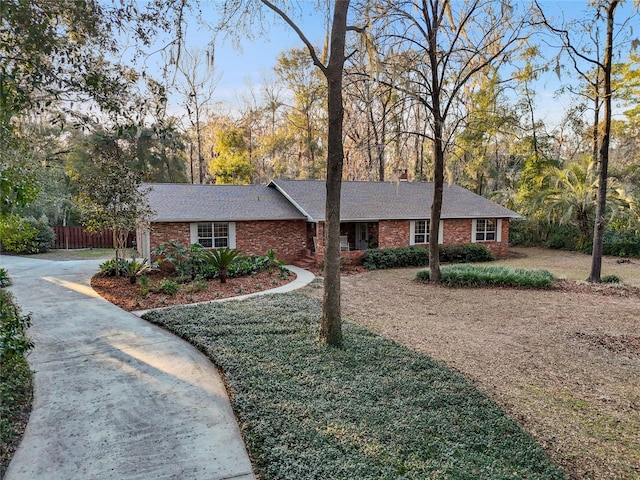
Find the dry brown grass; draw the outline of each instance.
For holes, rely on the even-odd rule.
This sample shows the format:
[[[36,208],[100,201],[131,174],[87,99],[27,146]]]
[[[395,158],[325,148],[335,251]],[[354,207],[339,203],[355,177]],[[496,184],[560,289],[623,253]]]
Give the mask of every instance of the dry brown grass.
[[[513,257],[495,262],[495,264],[501,264],[516,268],[535,268],[549,270],[558,278],[563,278],[575,280],[586,280],[589,276],[591,264],[591,256],[580,253],[539,248],[512,248]],[[609,275],[616,275],[626,284],[631,286],[640,287],[640,259],[636,258],[626,259],[615,257],[604,257],[602,264],[602,276]]]
[[[417,269],[398,269],[342,277],[342,299],[344,316],[414,349],[444,362],[474,382],[535,437],[556,462],[572,477],[583,479],[640,479],[640,291],[607,286],[580,286],[567,282],[561,290],[545,291],[505,289],[450,289],[413,282]],[[545,268],[562,277],[584,279],[589,274],[590,256],[539,249],[517,250],[519,256],[499,263],[521,268]],[[629,284],[640,278],[640,262],[619,264],[606,259],[602,274],[617,274]],[[321,296],[321,289],[307,288],[310,295]]]

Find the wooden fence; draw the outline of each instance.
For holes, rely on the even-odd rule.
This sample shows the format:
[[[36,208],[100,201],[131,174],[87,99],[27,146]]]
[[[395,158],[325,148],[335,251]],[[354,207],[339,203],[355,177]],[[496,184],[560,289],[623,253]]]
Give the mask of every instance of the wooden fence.
[[[103,230],[101,234],[91,234],[85,231],[84,227],[78,226],[55,226],[54,229],[56,236],[52,249],[68,249],[91,248],[113,248],[112,230],[108,229]],[[135,240],[135,232],[130,232],[127,239],[127,248],[132,248]]]

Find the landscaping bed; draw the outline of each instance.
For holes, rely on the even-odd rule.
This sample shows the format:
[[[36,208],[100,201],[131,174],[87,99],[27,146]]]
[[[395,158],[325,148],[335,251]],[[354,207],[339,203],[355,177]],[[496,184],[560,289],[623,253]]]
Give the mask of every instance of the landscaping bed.
[[[270,271],[265,270],[246,276],[230,278],[226,283],[221,283],[219,279],[206,280],[204,284],[182,283],[176,293],[172,295],[160,292],[155,293],[151,290],[160,289],[160,284],[164,281],[176,279],[172,273],[158,271],[148,274],[149,286],[145,288],[138,283],[132,285],[127,277],[114,277],[97,274],[91,280],[91,286],[105,299],[128,311],[142,310],[194,303],[214,300],[248,294],[275,288],[289,283],[295,279],[296,275],[292,273],[285,277],[281,276],[277,268]]]

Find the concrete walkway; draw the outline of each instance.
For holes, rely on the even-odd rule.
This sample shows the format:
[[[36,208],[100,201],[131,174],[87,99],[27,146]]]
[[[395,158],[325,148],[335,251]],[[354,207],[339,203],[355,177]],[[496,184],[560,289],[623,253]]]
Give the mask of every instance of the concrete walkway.
[[[14,283],[11,290],[25,313],[33,313],[33,325],[29,333],[36,346],[29,356],[29,362],[36,373],[33,409],[24,437],[5,475],[5,480],[71,479],[169,479],[210,480],[223,479],[246,480],[255,478],[239,429],[219,374],[207,358],[186,342],[105,301],[90,288],[90,278],[103,260],[57,261],[1,256],[0,265],[8,270]],[[297,288],[310,278],[304,276],[288,289]]]

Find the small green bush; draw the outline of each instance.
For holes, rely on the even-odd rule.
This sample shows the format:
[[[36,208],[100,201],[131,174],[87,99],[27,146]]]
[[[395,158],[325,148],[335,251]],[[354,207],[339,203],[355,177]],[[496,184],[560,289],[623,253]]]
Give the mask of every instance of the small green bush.
[[[424,266],[428,264],[429,258],[429,254],[427,249],[422,247],[400,247],[396,248],[376,249],[367,250],[363,253],[362,260],[363,267],[370,270],[415,266]]]
[[[36,219],[32,217],[20,218],[14,215],[5,216],[0,219],[0,247],[5,251],[21,254],[32,254],[46,252],[51,246],[55,239],[55,234],[52,228],[48,224],[47,218]]]
[[[580,231],[577,227],[570,225],[564,225],[560,226],[553,226],[551,231],[547,239],[546,244],[547,248],[574,251],[578,251],[583,242],[582,240],[582,235]]]
[[[621,278],[616,275],[607,275],[602,277],[601,278],[601,282],[604,283],[610,283],[621,284],[622,282]]]
[[[44,216],[38,219],[30,217],[25,218],[25,222],[32,228],[34,229],[36,233],[27,247],[27,253],[42,253],[48,251],[55,241],[56,236],[54,231],[49,224],[47,218]]]
[[[22,219],[14,215],[3,216],[0,220],[0,247],[3,251],[21,254],[28,252],[28,246],[37,235],[37,231]]]
[[[544,289],[553,287],[554,277],[550,272],[543,270],[533,270],[515,269],[502,266],[450,265],[441,268],[441,284],[454,287],[507,286],[525,288],[542,288]],[[429,281],[430,275],[428,270],[419,272],[416,276],[416,280],[425,283]]]
[[[138,277],[152,270],[152,267],[149,263],[148,259],[144,259],[141,261],[137,261],[134,257],[130,261],[126,261],[124,270],[122,274],[129,278],[131,284],[135,284]]]
[[[541,245],[545,242],[542,237],[543,233],[542,229],[541,221],[535,218],[519,220],[511,220],[509,227],[509,241],[511,246],[519,246],[532,247]]]
[[[173,296],[179,291],[180,287],[177,282],[173,280],[166,279],[161,281],[158,287],[158,290],[163,293],[168,295]]]
[[[613,230],[605,229],[603,244],[603,253],[607,255],[625,257],[640,257],[640,231],[628,230]]]
[[[0,288],[3,288],[11,285],[12,283],[11,279],[6,269],[2,268],[0,268]]]
[[[363,254],[362,261],[364,268],[371,270],[403,267],[420,266],[426,266],[429,262],[429,253],[427,248],[421,247],[414,246],[410,247],[404,247],[366,250]],[[465,263],[489,261],[495,260],[489,249],[484,244],[457,244],[455,245],[444,245],[439,247],[439,251],[440,261],[444,263]]]
[[[469,243],[467,244],[462,244],[444,245],[439,248],[439,252],[440,262],[445,263],[469,263],[493,261],[494,257],[490,250],[483,244],[475,243]]]
[[[194,293],[204,291],[208,289],[208,282],[203,278],[199,277],[194,280],[183,287],[183,290],[188,293]]]
[[[124,259],[117,259],[113,258],[113,259],[108,260],[99,265],[99,274],[103,276],[116,276],[116,265],[119,265],[119,270],[121,275],[125,275],[128,269],[128,262]]]
[[[176,275],[181,277],[190,276],[193,278],[200,273],[197,271],[204,261],[203,256],[205,249],[199,244],[193,244],[188,247],[183,246],[178,240],[171,240],[160,245],[152,252],[153,259],[160,265],[167,262],[175,268]]]

